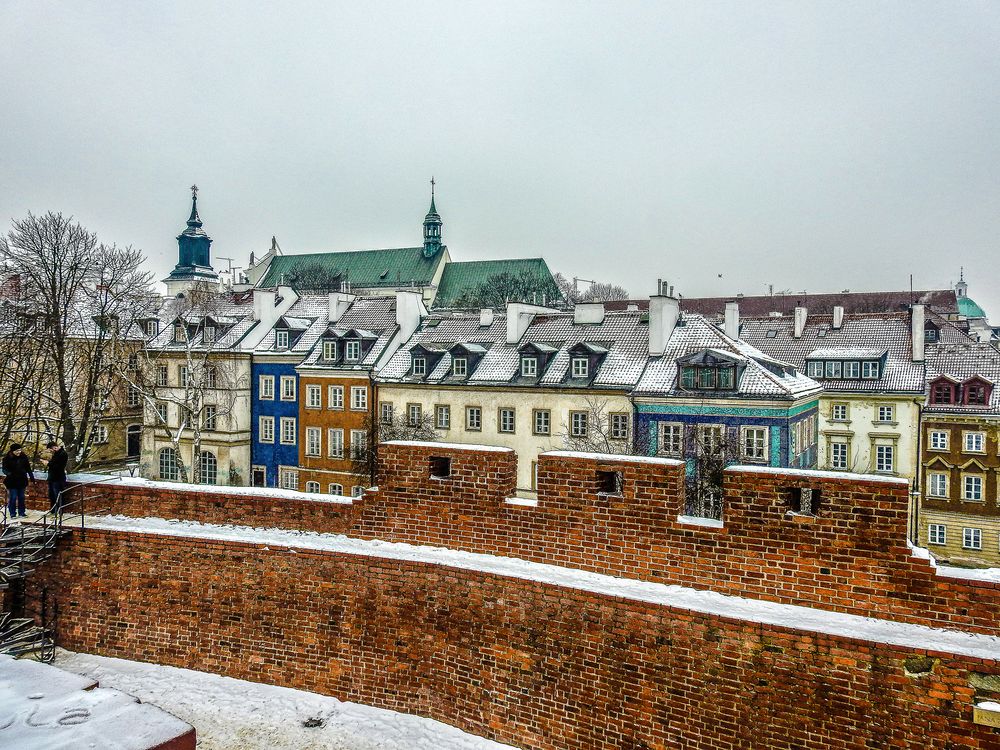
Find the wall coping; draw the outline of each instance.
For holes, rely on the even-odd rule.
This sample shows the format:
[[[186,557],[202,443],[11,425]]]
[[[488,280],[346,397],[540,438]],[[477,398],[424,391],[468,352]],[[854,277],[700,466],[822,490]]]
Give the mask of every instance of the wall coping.
[[[833,471],[827,471],[808,469],[786,468],[739,464],[727,467],[724,471],[734,473],[752,473],[797,476],[805,478],[826,479],[834,479],[850,481],[880,482],[880,483],[909,485],[909,480],[904,477],[898,477],[875,474],[867,474]]]
[[[275,552],[284,548],[290,551],[306,550],[429,564],[536,582],[618,598],[766,625],[920,650],[959,655],[995,661],[1000,650],[1000,637],[964,631],[913,624],[734,596],[672,584],[664,584],[617,577],[542,563],[437,547],[351,538],[341,535],[196,523],[155,518],[134,518],[122,516],[94,516],[87,521],[88,530],[148,535],[264,546]]]
[[[85,485],[96,487],[137,487],[170,490],[180,492],[199,493],[279,499],[289,499],[309,502],[345,505],[353,505],[355,498],[347,496],[313,493],[269,487],[251,487],[220,485],[212,485],[162,481],[143,478],[112,475],[73,474],[68,477],[70,491],[74,488],[73,482],[91,482],[98,478],[110,480],[106,482]]]
[[[625,454],[614,454],[561,450],[554,450],[541,452],[538,456],[571,458],[614,462],[644,464],[650,464],[666,466],[679,466],[684,465],[684,461],[670,458],[650,456],[644,456]]]
[[[475,451],[514,453],[513,449],[500,446],[473,444],[447,443],[448,442],[428,441],[391,440],[382,442],[381,445],[387,445],[432,448],[442,448],[450,450]]]

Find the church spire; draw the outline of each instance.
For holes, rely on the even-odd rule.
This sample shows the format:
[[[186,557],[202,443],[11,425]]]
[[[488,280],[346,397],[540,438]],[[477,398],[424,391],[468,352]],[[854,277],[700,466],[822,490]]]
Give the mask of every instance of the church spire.
[[[186,229],[177,236],[178,248],[178,262],[168,277],[164,280],[171,295],[191,288],[197,283],[218,284],[218,277],[211,264],[210,251],[212,240],[205,231],[198,212],[197,203],[198,189],[197,185],[191,185],[191,209]]]
[[[190,189],[192,194],[192,204],[191,213],[187,223],[189,228],[193,229],[202,227],[202,222],[198,214],[197,207],[197,194],[199,189],[196,184],[193,184]]]
[[[437,254],[441,248],[442,222],[441,218],[437,211],[435,203],[435,179],[432,177],[430,182],[431,186],[431,201],[430,208],[424,219],[423,227],[424,249],[423,253],[425,257],[430,258]]]

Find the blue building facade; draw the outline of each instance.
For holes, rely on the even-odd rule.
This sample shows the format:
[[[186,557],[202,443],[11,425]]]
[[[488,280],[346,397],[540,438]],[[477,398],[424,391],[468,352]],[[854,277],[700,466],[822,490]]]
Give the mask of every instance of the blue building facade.
[[[293,470],[299,465],[299,379],[294,367],[299,361],[276,361],[271,358],[263,359],[258,356],[254,357],[251,370],[251,483],[255,486],[282,487],[282,467],[288,467],[287,471]]]

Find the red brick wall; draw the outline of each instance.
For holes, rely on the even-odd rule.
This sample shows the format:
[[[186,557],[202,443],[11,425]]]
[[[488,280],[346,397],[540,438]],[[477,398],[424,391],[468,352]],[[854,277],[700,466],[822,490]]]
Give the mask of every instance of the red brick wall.
[[[522,748],[585,750],[682,748],[686,750],[902,748],[925,750],[1000,747],[1000,733],[972,723],[975,674],[1000,675],[1000,663],[906,649],[752,623],[466,570],[337,553],[92,530],[83,539],[77,531],[30,583],[59,590],[59,642],[68,648],[222,673],[235,677],[311,690],[378,706],[426,715]]]
[[[907,485],[810,474],[731,470],[726,474],[725,525],[720,529],[679,523],[684,506],[682,464],[544,454],[539,459],[537,508],[506,504],[516,485],[516,455],[512,453],[430,445],[383,444],[379,490],[348,506],[306,500],[219,494],[188,488],[182,491],[109,485],[89,490],[110,495],[97,503],[127,515],[193,519],[205,522],[292,528],[447,547],[580,568],[613,575],[714,590],[749,597],[933,625],[948,625],[1000,635],[1000,585],[939,578],[926,561],[912,557],[905,543]],[[818,516],[790,515],[788,490],[806,485],[821,492]],[[621,471],[625,484],[621,496],[599,494],[596,471]],[[452,475],[445,480],[429,476],[430,456],[450,456]]]

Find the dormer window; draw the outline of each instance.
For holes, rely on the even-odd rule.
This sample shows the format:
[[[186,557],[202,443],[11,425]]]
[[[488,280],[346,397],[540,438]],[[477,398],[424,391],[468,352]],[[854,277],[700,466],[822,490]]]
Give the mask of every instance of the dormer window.
[[[939,332],[937,328],[932,326],[925,327],[924,338],[926,343],[934,343],[938,342],[939,338]]]
[[[334,361],[337,357],[337,342],[335,341],[328,340],[323,342],[323,359],[329,361]]]
[[[289,340],[289,331],[286,329],[281,329],[275,331],[275,345],[276,349],[283,350],[288,348]]]
[[[880,363],[877,361],[864,361],[862,364],[862,379],[878,379],[879,377]]]
[[[214,343],[216,340],[216,328],[213,326],[205,326],[203,332],[203,341],[207,343]]]
[[[954,403],[955,393],[955,388],[954,384],[946,380],[935,382],[931,387],[931,404],[938,404],[947,405]]]
[[[574,357],[572,360],[572,378],[584,378],[589,377],[589,360],[584,357]]]
[[[972,378],[963,383],[963,400],[966,405],[984,406],[988,404],[990,396],[991,385],[979,378]]]
[[[354,340],[345,342],[345,361],[357,361],[360,357],[360,341]]]
[[[521,377],[536,377],[538,373],[538,361],[537,357],[521,357]]]
[[[426,357],[413,357],[412,362],[412,369],[413,375],[417,375],[422,376],[426,375]]]
[[[468,359],[464,357],[455,357],[453,360],[453,374],[456,376],[463,377],[467,376],[468,370]]]
[[[184,323],[179,322],[174,325],[174,341],[179,343],[183,343],[186,339],[186,333]]]
[[[681,387],[685,389],[712,390],[730,390],[734,388],[735,378],[735,367],[731,365],[721,366],[705,366],[683,365],[680,370]]]
[[[153,337],[157,335],[159,331],[159,322],[156,320],[149,320],[145,322],[145,333],[147,337]]]

